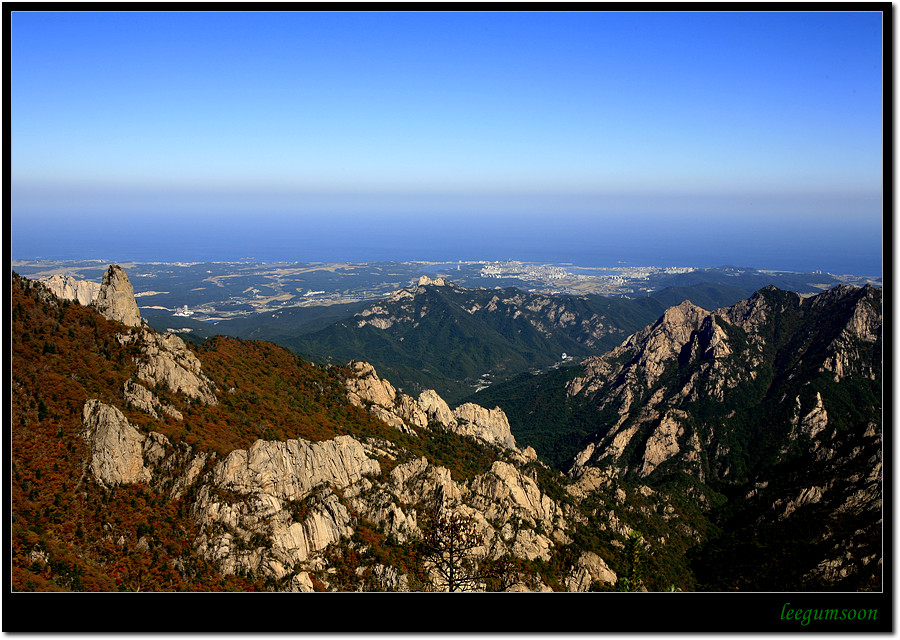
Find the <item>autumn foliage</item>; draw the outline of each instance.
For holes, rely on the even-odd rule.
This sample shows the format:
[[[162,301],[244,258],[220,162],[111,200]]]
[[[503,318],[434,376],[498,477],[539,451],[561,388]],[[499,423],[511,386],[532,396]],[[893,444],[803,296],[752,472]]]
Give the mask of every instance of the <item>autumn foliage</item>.
[[[338,375],[318,370],[275,346],[217,339],[198,353],[222,390],[218,407],[205,407],[159,387],[152,390],[164,401],[178,407],[185,419],[164,418],[157,420],[124,402],[122,391],[127,380],[136,380],[135,347],[121,344],[115,337],[126,328],[77,303],[59,300],[40,285],[13,274],[11,302],[11,506],[12,586],[14,590],[159,591],[252,591],[266,588],[262,581],[218,574],[213,567],[190,551],[199,530],[189,516],[190,493],[175,501],[145,485],[99,486],[88,471],[89,451],[81,435],[83,403],[92,397],[118,407],[139,430],[163,432],[174,443],[184,442],[198,449],[222,453],[252,444],[257,438],[301,437],[320,439],[374,426],[365,413],[352,407],[334,413],[343,420],[328,418],[339,395]]]
[[[436,429],[416,435],[403,434],[347,401],[345,380],[353,374],[345,367],[321,367],[304,361],[286,349],[266,342],[216,337],[192,348],[215,387],[218,403],[212,407],[158,385],[147,385],[161,403],[175,407],[184,417],[180,420],[162,413],[156,418],[123,400],[126,381],[147,384],[137,378],[137,362],[141,357],[139,341],[119,341],[116,337],[130,329],[102,317],[92,308],[57,298],[39,284],[12,273],[11,302],[11,417],[12,585],[15,590],[72,590],[103,591],[262,590],[269,586],[260,579],[219,575],[213,566],[192,554],[191,545],[200,532],[190,516],[191,491],[176,500],[145,485],[100,486],[89,471],[90,453],[82,434],[82,411],[86,400],[96,399],[119,408],[137,430],[164,434],[174,446],[189,445],[194,451],[214,452],[219,459],[234,449],[250,447],[257,439],[282,440],[293,438],[320,441],[344,434],[393,442],[403,454],[398,458],[379,458],[383,474],[406,460],[423,456],[447,467],[458,481],[488,470],[495,456],[464,437]],[[362,521],[360,547],[384,550],[385,541]]]

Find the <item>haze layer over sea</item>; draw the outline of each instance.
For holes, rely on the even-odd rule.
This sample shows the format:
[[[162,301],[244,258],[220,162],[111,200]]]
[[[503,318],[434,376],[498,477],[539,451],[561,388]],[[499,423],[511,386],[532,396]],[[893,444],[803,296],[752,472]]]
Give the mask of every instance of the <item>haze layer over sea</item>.
[[[639,266],[678,266],[713,267],[726,265],[801,272],[824,272],[882,277],[883,228],[880,219],[833,216],[821,219],[772,216],[732,219],[707,215],[683,216],[623,216],[485,215],[426,215],[344,214],[189,216],[169,214],[124,215],[114,220],[107,214],[61,215],[37,214],[15,220],[11,234],[12,259],[93,259],[124,262],[185,262],[252,260],[262,262],[334,262],[515,260],[594,267]]]

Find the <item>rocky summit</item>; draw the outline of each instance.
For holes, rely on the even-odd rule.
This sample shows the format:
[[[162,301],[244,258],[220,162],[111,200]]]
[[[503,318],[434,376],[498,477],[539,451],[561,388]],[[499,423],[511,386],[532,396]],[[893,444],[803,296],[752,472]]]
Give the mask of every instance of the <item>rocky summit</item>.
[[[361,355],[345,363],[317,366],[272,343],[217,336],[196,346],[143,325],[126,272],[112,264],[89,307],[55,294],[56,289],[12,274],[11,582],[16,590],[161,591],[686,591],[881,590],[882,542],[881,289],[841,287],[807,297],[767,287],[739,304],[711,311],[684,301],[570,373],[528,377],[535,394],[566,419],[547,428],[579,425],[578,448],[563,470],[547,464],[520,427],[520,404],[499,401],[450,403],[432,387],[406,392]],[[462,314],[470,318],[491,307],[534,328],[573,324],[566,307],[543,297],[491,291]],[[457,293],[451,283],[425,280],[396,294],[396,304],[414,304],[423,319]],[[389,323],[395,317],[372,306],[353,321]]]
[[[137,327],[142,325],[140,314],[134,295],[133,287],[124,270],[117,265],[111,265],[104,275],[96,297],[93,303],[100,313],[109,319],[123,324],[127,326]]]

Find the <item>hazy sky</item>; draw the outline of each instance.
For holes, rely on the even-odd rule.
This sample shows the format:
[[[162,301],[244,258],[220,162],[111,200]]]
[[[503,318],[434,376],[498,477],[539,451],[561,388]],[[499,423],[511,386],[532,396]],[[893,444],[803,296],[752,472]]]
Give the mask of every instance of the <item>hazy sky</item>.
[[[716,211],[742,215],[881,215],[883,132],[882,14],[877,12],[689,13],[238,13],[13,12],[11,23],[11,169],[13,221],[75,212],[250,213],[304,211],[506,211]]]

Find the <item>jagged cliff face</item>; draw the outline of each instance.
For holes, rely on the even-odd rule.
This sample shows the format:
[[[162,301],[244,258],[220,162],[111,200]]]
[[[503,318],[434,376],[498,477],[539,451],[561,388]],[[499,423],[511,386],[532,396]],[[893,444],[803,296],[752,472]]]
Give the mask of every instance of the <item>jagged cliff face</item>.
[[[337,435],[323,439],[256,439],[252,445],[222,453],[165,433],[190,433],[192,423],[223,402],[232,408],[240,390],[221,388],[208,375],[198,354],[175,336],[160,335],[136,321],[127,325],[129,303],[122,294],[125,278],[112,266],[102,288],[103,298],[117,303],[95,305],[111,322],[103,353],[116,351],[125,383],[94,387],[98,395],[84,399],[78,413],[78,439],[85,447],[79,486],[94,485],[102,492],[139,491],[157,504],[174,504],[190,520],[190,558],[183,555],[170,561],[166,569],[190,576],[199,561],[225,577],[264,582],[269,589],[295,591],[347,588],[347,576],[336,577],[330,572],[338,556],[360,553],[359,533],[374,527],[389,546],[403,551],[423,536],[420,513],[436,498],[472,522],[483,541],[475,553],[483,559],[516,558],[522,561],[546,561],[567,538],[571,507],[554,502],[523,469],[535,460],[534,450],[519,451],[504,412],[468,403],[453,411],[435,391],[423,392],[417,400],[399,392],[366,362],[352,362],[343,383],[344,399],[330,398],[342,412],[357,406],[406,441],[368,436]],[[412,577],[409,566],[385,564],[384,560],[354,565],[353,588],[401,590],[430,588],[427,575]],[[471,442],[457,453],[485,457],[482,470],[465,476],[403,446],[451,436]],[[612,585],[616,573],[595,559],[579,567],[571,588],[586,588],[600,580]],[[144,531],[130,540],[129,532],[109,526],[123,551],[144,553],[165,542]],[[517,590],[550,590],[541,577],[525,572],[503,587]],[[41,546],[27,552],[46,556]]]
[[[75,278],[71,276],[58,274],[41,279],[41,283],[60,300],[76,301],[84,306],[93,305],[105,317],[115,322],[119,322],[128,326],[138,327],[142,325],[139,309],[135,300],[133,287],[125,271],[118,265],[113,264],[109,266],[100,283]]]
[[[143,462],[143,446],[146,438],[128,422],[127,418],[116,408],[94,399],[85,403],[83,410],[83,436],[89,444],[91,453],[89,465],[96,480],[102,484],[109,485],[149,481],[151,477]]]
[[[193,545],[197,553],[215,564],[223,574],[251,573],[263,576],[285,590],[312,591],[312,575],[327,570],[326,549],[351,539],[360,515],[384,529],[386,534],[401,544],[421,536],[415,505],[434,496],[438,491],[456,504],[456,509],[474,519],[485,540],[483,556],[508,554],[525,559],[548,558],[557,541],[565,539],[563,509],[541,492],[534,480],[523,476],[513,464],[496,461],[488,472],[463,485],[453,480],[447,470],[422,458],[398,465],[387,475],[381,473],[376,448],[347,435],[321,442],[290,440],[283,442],[258,440],[250,449],[232,451],[225,459],[210,465],[203,455],[172,447],[164,436],[153,432],[144,438],[114,409],[90,400],[84,413],[99,412],[102,436],[92,436],[91,468],[96,480],[106,484],[147,483],[174,497],[196,484],[191,513],[201,530]],[[614,584],[616,575],[608,570],[604,577]],[[103,465],[108,460],[118,461],[113,469]],[[94,432],[86,422],[85,434]]]
[[[701,451],[700,442],[720,441],[717,432],[729,430],[728,420],[737,413],[765,405],[783,408],[785,436],[790,435],[789,425],[807,424],[799,431],[814,439],[822,437],[827,419],[820,394],[813,393],[809,373],[825,373],[836,383],[849,375],[872,382],[880,377],[881,321],[881,291],[874,288],[840,287],[806,299],[770,287],[731,307],[710,312],[685,302],[668,310],[657,322],[627,339],[622,345],[605,355],[586,360],[583,375],[568,382],[568,394],[593,397],[600,408],[608,411],[611,422],[595,443],[577,456],[576,469],[595,460],[625,463],[629,471],[647,477],[664,461],[676,455],[702,480],[710,468],[720,479],[732,474],[724,446],[720,452]],[[698,407],[715,416],[698,422]]]
[[[438,492],[476,522],[485,543],[481,553],[486,557],[508,555],[530,560],[547,559],[557,542],[566,540],[564,509],[543,493],[533,479],[524,476],[514,464],[499,461],[469,483],[454,482],[448,470],[421,458],[395,466],[389,474],[383,474],[377,456],[385,454],[378,443],[365,443],[347,435],[320,442],[291,439],[283,442],[258,440],[249,449],[232,451],[221,461],[185,446],[175,447],[164,435],[152,431],[145,435],[138,431],[117,408],[93,399],[84,404],[82,433],[90,448],[88,467],[94,479],[101,485],[145,484],[174,500],[196,485],[190,511],[201,533],[194,541],[195,552],[214,564],[224,574],[257,574],[286,590],[313,591],[312,574],[327,570],[326,549],[353,537],[359,514],[382,528],[395,540],[402,543],[421,537],[415,506],[432,498]],[[616,575],[607,568],[601,577],[614,584]],[[583,575],[573,586],[585,584]],[[403,584],[395,572],[387,572]]]
[[[85,280],[81,280],[67,275],[60,275],[58,274],[40,280],[54,295],[63,300],[69,300],[76,301],[85,306],[91,304],[98,295],[100,287],[98,283]]]
[[[122,345],[135,345],[138,353],[135,359],[137,366],[137,379],[150,386],[160,385],[173,392],[182,393],[207,405],[214,405],[218,402],[215,392],[215,384],[203,373],[200,361],[179,337],[171,334],[160,334],[148,329],[143,329],[120,334],[117,338]],[[175,415],[161,403],[153,400],[147,389],[132,383],[129,389],[129,401],[135,401],[142,406],[151,408],[157,404],[163,412]]]
[[[77,301],[83,304],[90,304],[105,318],[124,327],[115,337],[119,344],[131,347],[132,359],[137,366],[136,379],[125,381],[122,398],[157,418],[161,413],[181,420],[181,413],[174,407],[161,401],[148,387],[159,385],[173,392],[182,393],[208,405],[216,404],[214,385],[202,372],[200,362],[181,339],[171,334],[160,334],[148,328],[141,318],[132,286],[124,270],[117,265],[110,265],[100,284],[75,280],[68,277],[54,276],[41,282],[59,299]]]
[[[842,286],[805,299],[770,287],[733,306],[710,312],[686,302],[667,311],[656,323],[635,334],[610,353],[587,361],[582,375],[568,382],[568,394],[592,398],[605,417],[593,442],[576,456],[571,472],[575,478],[589,479],[598,468],[653,484],[687,475],[715,492],[742,492],[741,508],[729,504],[726,517],[733,523],[756,513],[756,532],[769,527],[782,532],[820,521],[821,535],[810,541],[825,557],[806,569],[805,580],[827,576],[831,582],[878,574],[881,515],[881,347],[882,318],[880,289]],[[696,492],[695,498],[708,505],[710,493]],[[842,540],[851,521],[857,532]]]

